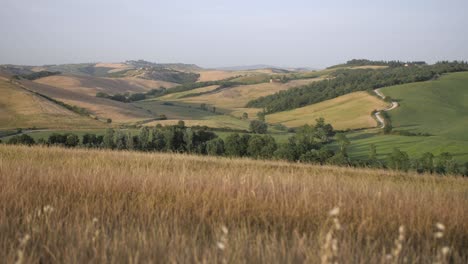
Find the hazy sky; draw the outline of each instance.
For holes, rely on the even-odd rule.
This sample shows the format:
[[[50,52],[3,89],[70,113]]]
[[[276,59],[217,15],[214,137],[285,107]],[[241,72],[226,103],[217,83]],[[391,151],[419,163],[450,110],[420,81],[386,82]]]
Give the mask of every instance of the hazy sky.
[[[0,64],[50,64],[105,61],[114,62],[135,59],[143,59],[156,62],[176,62],[193,63],[208,67],[259,64],[267,64],[281,66],[299,66],[324,67],[354,58],[414,60],[425,60],[429,62],[445,59],[459,59],[468,60],[468,0],[348,0],[290,0],[286,1],[266,0],[155,0],[151,1],[81,0],[1,0],[0,17]]]

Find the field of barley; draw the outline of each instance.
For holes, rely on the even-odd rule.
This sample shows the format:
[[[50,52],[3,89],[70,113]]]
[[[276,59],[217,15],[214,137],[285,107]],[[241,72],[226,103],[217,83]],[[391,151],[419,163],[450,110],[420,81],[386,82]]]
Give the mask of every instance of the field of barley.
[[[306,165],[281,162],[196,156],[175,154],[124,152],[99,150],[14,146],[0,145],[0,259],[6,263],[151,263],[468,263],[468,178],[407,174],[399,172]]]

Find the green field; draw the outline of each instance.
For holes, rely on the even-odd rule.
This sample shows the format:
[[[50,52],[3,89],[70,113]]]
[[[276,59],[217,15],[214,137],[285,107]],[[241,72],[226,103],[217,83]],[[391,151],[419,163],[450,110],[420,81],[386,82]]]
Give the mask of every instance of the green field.
[[[375,131],[367,132],[355,132],[348,135],[352,142],[350,149],[350,155],[357,157],[362,157],[368,155],[369,144],[374,143],[382,157],[391,152],[394,146],[408,152],[413,158],[418,157],[425,152],[431,152],[437,155],[443,152],[451,152],[456,160],[464,162],[468,161],[468,72],[447,74],[435,81],[421,82],[383,88],[381,92],[399,102],[401,106],[389,112],[395,132],[404,130],[416,133],[428,133],[432,135],[428,137],[416,136],[383,135]]]

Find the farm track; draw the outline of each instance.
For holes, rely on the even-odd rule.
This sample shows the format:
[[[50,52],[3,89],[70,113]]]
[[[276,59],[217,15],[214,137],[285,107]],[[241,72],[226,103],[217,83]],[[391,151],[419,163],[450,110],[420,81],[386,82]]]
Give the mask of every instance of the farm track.
[[[385,121],[383,117],[382,116],[382,111],[386,111],[384,112],[390,111],[398,107],[399,106],[398,102],[394,101],[392,101],[390,106],[388,108],[381,110],[377,111],[374,115],[380,124],[380,128],[383,129],[385,128]],[[376,95],[377,95],[381,98],[384,99],[387,97],[379,90],[381,89],[375,89],[374,91]]]

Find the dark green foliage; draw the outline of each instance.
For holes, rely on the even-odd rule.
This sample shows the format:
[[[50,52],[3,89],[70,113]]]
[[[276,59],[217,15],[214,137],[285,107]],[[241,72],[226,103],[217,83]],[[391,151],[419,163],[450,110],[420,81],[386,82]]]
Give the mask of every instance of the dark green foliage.
[[[206,151],[208,155],[219,156],[223,155],[224,153],[224,141],[220,138],[215,138],[206,142]]]
[[[426,65],[426,62],[422,61],[407,62],[397,61],[373,61],[365,59],[352,59],[352,60],[345,62],[347,63],[332,66],[327,68],[329,69],[341,67],[345,67],[364,66],[382,66],[397,67],[401,67],[406,65],[410,66],[419,65]]]
[[[250,123],[250,130],[252,133],[259,134],[263,134],[267,133],[268,126],[265,122],[258,120],[252,120]]]
[[[408,171],[410,167],[410,162],[409,157],[407,153],[402,151],[395,147],[393,151],[388,158],[388,166],[390,169]]]
[[[67,135],[65,134],[52,133],[48,138],[47,143],[50,145],[65,145],[67,137]]]
[[[275,94],[253,100],[248,103],[246,107],[262,108],[266,108],[266,114],[293,109],[320,102],[353,92],[371,90],[378,88],[394,85],[431,80],[444,73],[451,72],[468,71],[468,64],[464,62],[454,62],[440,62],[433,65],[422,65],[406,67],[392,67],[374,70],[372,69],[350,69],[338,70],[331,74],[333,78],[313,83],[284,91],[279,92]]]
[[[50,72],[52,71],[38,71],[40,72],[35,72],[28,74],[26,74],[15,76],[14,75],[15,79],[21,79],[21,78],[29,80],[35,80],[41,78],[56,75],[58,75],[62,73],[58,71]]]
[[[453,157],[450,153],[444,152],[439,155],[437,159],[437,162],[435,167],[435,171],[439,174],[455,174],[459,173],[457,166],[457,165],[453,159]]]
[[[250,139],[250,135],[246,134],[245,134],[241,136],[237,133],[233,133],[228,136],[225,141],[225,149],[226,155],[230,156],[234,156],[241,157],[248,155],[247,154],[248,143]]]
[[[68,147],[75,147],[79,145],[80,141],[78,136],[74,134],[68,134],[66,135],[65,146]]]
[[[114,148],[114,133],[115,133],[113,129],[112,128],[108,128],[105,133],[104,137],[103,138],[103,146],[110,149]]]
[[[254,135],[249,139],[248,144],[247,152],[250,156],[254,158],[269,159],[273,157],[273,155],[277,148],[277,145],[273,137],[269,135],[263,135],[265,136],[258,135]]]
[[[134,93],[136,94],[131,94],[128,98],[128,100],[132,102],[134,101],[138,101],[146,99],[146,95],[143,93]]]
[[[261,111],[257,113],[257,116],[260,121],[265,121],[265,115],[266,115],[265,111]]]
[[[83,146],[88,147],[97,147],[101,146],[103,139],[103,137],[101,136],[99,137],[94,134],[87,133],[83,135],[82,142]]]
[[[139,149],[142,150],[149,150],[150,144],[150,132],[148,127],[144,127],[140,129],[139,136],[138,135]]]
[[[21,134],[23,135],[19,135],[11,137],[7,142],[7,144],[12,144],[29,145],[34,145],[35,143],[34,139],[28,135],[26,134]]]

